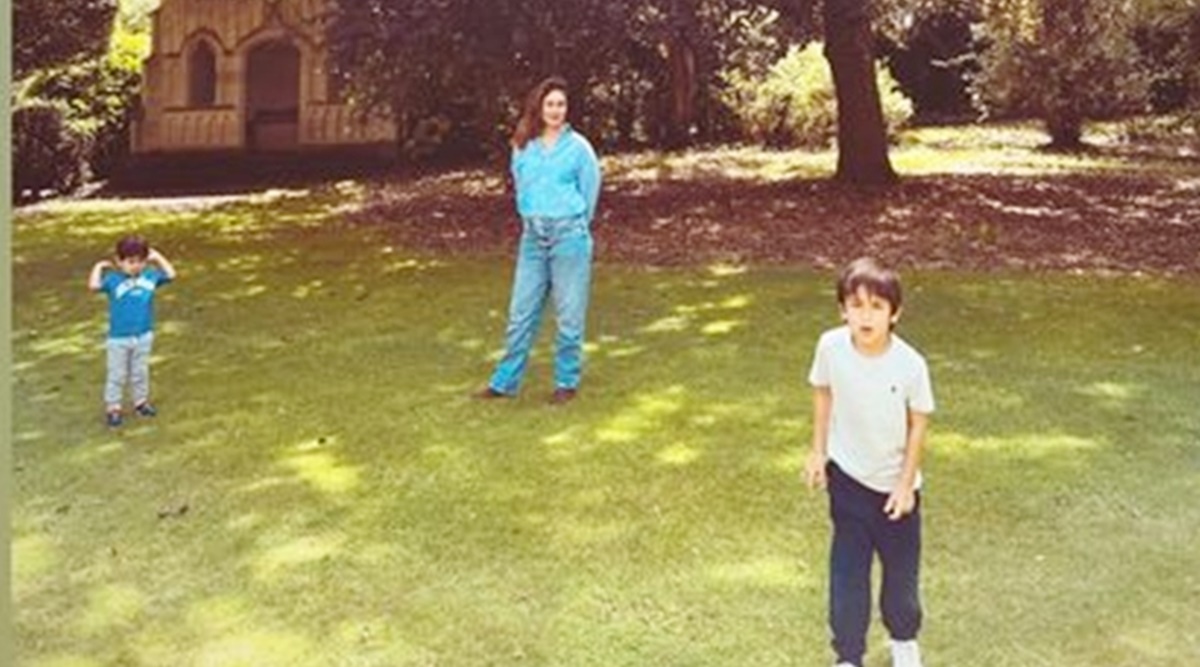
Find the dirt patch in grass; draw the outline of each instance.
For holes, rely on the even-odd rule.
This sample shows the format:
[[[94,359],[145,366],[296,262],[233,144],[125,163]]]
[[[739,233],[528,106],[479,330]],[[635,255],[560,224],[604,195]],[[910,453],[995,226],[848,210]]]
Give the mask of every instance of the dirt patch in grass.
[[[1010,269],[1200,275],[1200,169],[1188,170],[1019,175],[943,175],[908,177],[894,187],[866,190],[843,187],[824,178],[769,182],[707,178],[664,180],[618,178],[606,184],[595,232],[599,261],[663,266],[713,262],[803,264],[828,269],[861,254],[873,254],[903,267],[991,270]],[[441,254],[511,252],[519,231],[511,197],[495,175],[463,173],[402,183],[377,183],[371,187],[361,208],[345,217],[348,223],[384,226],[398,245]]]

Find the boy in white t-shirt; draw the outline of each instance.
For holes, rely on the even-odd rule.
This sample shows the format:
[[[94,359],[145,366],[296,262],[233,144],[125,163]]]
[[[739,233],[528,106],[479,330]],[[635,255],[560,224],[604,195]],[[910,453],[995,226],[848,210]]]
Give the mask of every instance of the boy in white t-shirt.
[[[841,274],[837,283],[837,300],[845,325],[825,332],[819,339],[808,380],[814,389],[813,443],[803,473],[808,486],[828,488],[833,532],[830,559],[830,599],[829,618],[838,667],[862,667],[871,612],[871,567],[875,553],[879,554],[883,576],[879,606],[891,638],[894,667],[922,667],[916,638],[922,621],[918,581],[921,534],[919,503],[921,453],[934,403],[928,367],[922,355],[892,331],[900,316],[902,299],[899,276],[866,257],[852,262]]]

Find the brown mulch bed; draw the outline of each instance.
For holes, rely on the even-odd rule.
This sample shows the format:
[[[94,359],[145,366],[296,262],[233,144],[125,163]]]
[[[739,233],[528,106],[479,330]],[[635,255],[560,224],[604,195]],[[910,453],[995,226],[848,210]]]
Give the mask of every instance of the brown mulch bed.
[[[1200,167],[1194,172],[1122,172],[1057,175],[947,175],[907,178],[890,188],[853,189],[823,179],[774,183],[711,179],[664,181],[619,180],[606,185],[596,230],[599,261],[664,266],[720,262],[763,264],[798,264],[828,269],[858,255],[872,254],[903,267],[991,270],[1009,269],[1188,275],[1200,275]],[[375,185],[362,209],[347,215],[349,224],[383,225],[399,246],[445,254],[511,252],[518,230],[511,198],[497,179],[465,176]]]

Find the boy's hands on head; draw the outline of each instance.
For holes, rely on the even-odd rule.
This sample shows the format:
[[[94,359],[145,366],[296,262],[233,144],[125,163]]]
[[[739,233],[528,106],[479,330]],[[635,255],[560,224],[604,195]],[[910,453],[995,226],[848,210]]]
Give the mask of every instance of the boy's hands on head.
[[[883,510],[890,520],[897,521],[909,514],[915,509],[915,493],[912,487],[902,486],[891,493],[885,503]]]
[[[825,489],[827,482],[827,476],[826,469],[828,458],[824,453],[814,450],[812,450],[807,458],[803,474],[806,483],[810,489],[814,488]]]
[[[88,288],[93,291],[100,291],[101,285],[102,275],[105,269],[116,269],[115,263],[108,259],[102,259],[94,264],[89,274],[88,281]]]
[[[172,263],[155,248],[151,247],[148,250],[147,261],[157,264],[169,279],[174,280],[177,274],[175,268]]]

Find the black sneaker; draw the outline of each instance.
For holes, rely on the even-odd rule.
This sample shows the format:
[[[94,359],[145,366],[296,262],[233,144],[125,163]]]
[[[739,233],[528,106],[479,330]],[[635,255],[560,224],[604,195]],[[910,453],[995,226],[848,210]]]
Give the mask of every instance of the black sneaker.
[[[135,410],[138,415],[142,417],[154,417],[158,414],[156,408],[147,401],[136,406]]]
[[[122,412],[118,411],[110,411],[106,413],[106,423],[108,427],[113,428],[121,426],[123,422]]]

